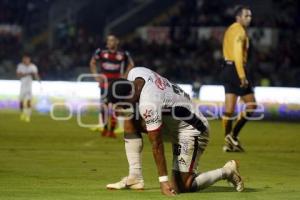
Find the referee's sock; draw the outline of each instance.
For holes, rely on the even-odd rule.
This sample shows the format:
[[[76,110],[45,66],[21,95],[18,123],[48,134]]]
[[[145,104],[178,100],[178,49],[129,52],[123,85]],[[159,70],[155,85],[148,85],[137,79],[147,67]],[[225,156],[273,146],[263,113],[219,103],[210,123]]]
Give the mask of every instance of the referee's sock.
[[[236,123],[233,129],[233,135],[232,135],[234,139],[238,139],[237,138],[241,130],[244,126],[248,120],[248,116],[249,117],[254,113],[252,112],[243,112],[241,115],[241,116]]]
[[[232,117],[232,113],[229,113],[225,112],[222,117],[222,122],[225,132],[225,136],[226,136],[231,133],[232,129],[232,125],[233,121]]]

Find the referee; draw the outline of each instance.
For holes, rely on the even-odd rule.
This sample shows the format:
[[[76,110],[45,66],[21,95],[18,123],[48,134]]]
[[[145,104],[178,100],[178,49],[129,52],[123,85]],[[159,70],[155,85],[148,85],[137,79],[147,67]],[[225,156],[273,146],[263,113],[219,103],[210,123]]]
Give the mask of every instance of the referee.
[[[235,22],[229,26],[225,33],[223,43],[223,56],[224,60],[221,74],[223,83],[225,90],[225,111],[222,118],[223,124],[225,131],[225,144],[222,151],[229,152],[242,152],[244,151],[238,139],[238,135],[245,124],[256,108],[256,103],[253,89],[247,67],[247,59],[249,44],[249,39],[247,33],[247,28],[251,22],[252,14],[250,8],[247,6],[238,6],[235,12]],[[239,116],[234,126],[232,126],[233,120],[235,120],[234,113],[238,97],[240,97],[246,105],[245,111],[239,113]]]

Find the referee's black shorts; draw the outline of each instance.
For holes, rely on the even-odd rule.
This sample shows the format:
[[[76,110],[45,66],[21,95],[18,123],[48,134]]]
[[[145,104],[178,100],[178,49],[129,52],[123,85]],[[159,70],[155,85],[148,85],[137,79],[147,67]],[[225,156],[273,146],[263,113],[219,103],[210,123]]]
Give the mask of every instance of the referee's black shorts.
[[[251,81],[251,76],[250,76],[247,68],[245,68],[246,77],[247,77],[249,84],[247,88],[241,88],[240,85],[241,83],[237,72],[235,66],[234,62],[230,61],[224,61],[222,68],[221,77],[222,83],[225,89],[225,94],[231,93],[240,96],[244,96],[248,94],[254,93],[253,87]]]

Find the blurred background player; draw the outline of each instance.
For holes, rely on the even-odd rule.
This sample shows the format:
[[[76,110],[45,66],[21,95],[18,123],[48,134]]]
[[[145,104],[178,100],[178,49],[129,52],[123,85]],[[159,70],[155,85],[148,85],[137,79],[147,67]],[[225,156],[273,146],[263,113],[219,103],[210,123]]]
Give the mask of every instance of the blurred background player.
[[[225,88],[225,111],[223,115],[223,123],[225,130],[225,144],[223,148],[224,152],[243,152],[244,150],[242,147],[238,138],[240,131],[256,108],[256,103],[252,84],[250,79],[249,70],[246,66],[248,54],[247,52],[249,47],[249,39],[247,33],[247,28],[250,24],[252,17],[252,13],[248,6],[238,6],[236,9],[235,16],[236,20],[235,23],[231,24],[225,33],[223,43],[223,53],[224,61],[222,69],[222,74],[223,84]],[[245,112],[240,113],[237,122],[232,129],[232,123],[234,118],[233,115],[237,101],[239,95],[246,105]]]
[[[20,106],[21,114],[20,119],[27,122],[30,122],[32,102],[31,103],[32,95],[32,79],[35,78],[36,80],[40,80],[40,78],[38,74],[38,70],[36,65],[31,62],[31,58],[28,54],[24,54],[22,58],[22,62],[18,64],[16,72],[18,79],[19,77],[21,82],[20,93]]]
[[[128,51],[119,50],[119,40],[114,34],[109,34],[106,39],[106,49],[102,49],[98,48],[95,52],[90,61],[90,67],[91,73],[95,76],[95,80],[99,82],[99,86],[101,91],[101,106],[100,110],[102,121],[104,125],[102,132],[102,136],[115,137],[114,130],[116,126],[116,119],[112,115],[110,103],[106,100],[105,96],[108,86],[111,81],[122,77],[126,78],[129,71],[135,65]],[[97,61],[99,64],[99,71],[100,75],[98,74],[97,65]],[[104,109],[103,105],[104,106],[109,109]],[[107,110],[107,113],[104,111]]]

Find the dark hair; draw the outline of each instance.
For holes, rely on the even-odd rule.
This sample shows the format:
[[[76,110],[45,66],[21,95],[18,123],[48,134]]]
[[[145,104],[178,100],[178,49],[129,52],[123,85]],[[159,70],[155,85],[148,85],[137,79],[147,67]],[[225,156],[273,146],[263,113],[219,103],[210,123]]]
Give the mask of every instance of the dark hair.
[[[22,57],[29,57],[30,58],[31,57],[29,53],[28,52],[24,52],[22,55]]]
[[[246,10],[250,10],[250,7],[247,5],[237,5],[234,10],[234,16],[237,17],[235,16],[240,16],[241,15],[243,10],[246,9]]]
[[[115,103],[119,102],[127,98],[122,98],[130,95],[132,90],[133,90],[133,84],[129,81],[126,79],[121,78],[119,79],[113,80],[109,85],[108,89],[107,100],[108,102]]]

